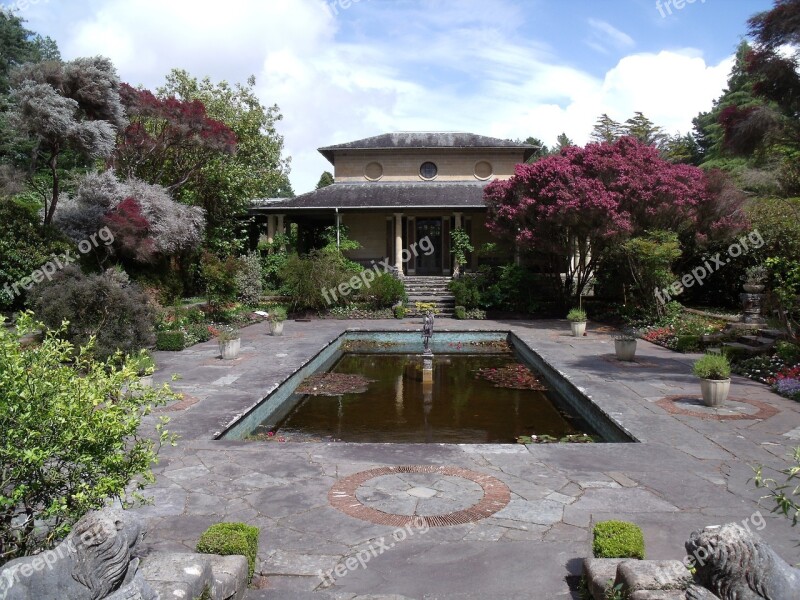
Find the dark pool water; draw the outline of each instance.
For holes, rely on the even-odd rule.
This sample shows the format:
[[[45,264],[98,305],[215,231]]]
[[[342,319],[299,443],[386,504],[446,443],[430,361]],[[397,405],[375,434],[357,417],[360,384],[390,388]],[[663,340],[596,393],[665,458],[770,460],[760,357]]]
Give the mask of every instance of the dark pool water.
[[[421,443],[513,443],[519,435],[544,434],[558,438],[571,434],[593,433],[583,422],[569,415],[552,392],[500,388],[474,375],[478,369],[504,366],[519,363],[512,354],[470,355],[458,354],[434,356],[434,383],[423,385],[420,355],[344,353],[330,371],[340,373],[359,374],[374,380],[365,393],[336,396],[304,396],[292,412],[278,425],[263,423],[254,433],[260,437],[269,434],[271,439],[293,441],[334,439],[349,442]]]

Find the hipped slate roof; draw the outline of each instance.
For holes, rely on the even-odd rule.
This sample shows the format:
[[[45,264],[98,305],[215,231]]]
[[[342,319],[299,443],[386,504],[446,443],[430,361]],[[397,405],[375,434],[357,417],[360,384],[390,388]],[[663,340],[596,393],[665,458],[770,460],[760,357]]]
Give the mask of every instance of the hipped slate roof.
[[[265,212],[278,213],[289,208],[291,212],[298,210],[328,209],[333,211],[336,207],[341,210],[435,208],[459,209],[484,207],[483,194],[485,183],[477,182],[366,182],[364,183],[335,183],[326,187],[282,201],[275,199],[255,200],[251,206],[251,212]]]
[[[524,150],[524,161],[528,159],[537,148],[533,145],[468,133],[456,132],[399,132],[384,134],[346,143],[319,148],[319,152],[330,162],[334,165],[334,152],[341,150],[375,150],[461,148],[492,149],[513,149]]]

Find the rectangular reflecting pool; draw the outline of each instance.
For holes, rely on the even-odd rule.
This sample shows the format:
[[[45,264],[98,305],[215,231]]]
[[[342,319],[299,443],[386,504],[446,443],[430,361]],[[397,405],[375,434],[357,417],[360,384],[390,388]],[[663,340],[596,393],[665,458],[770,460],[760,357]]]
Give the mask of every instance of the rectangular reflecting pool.
[[[506,332],[437,332],[433,340],[433,372],[423,373],[422,346],[418,332],[348,332],[327,346],[250,411],[228,427],[220,438],[254,441],[392,443],[515,443],[518,436],[535,436],[539,439],[607,442],[634,441],[589,400],[517,338]]]

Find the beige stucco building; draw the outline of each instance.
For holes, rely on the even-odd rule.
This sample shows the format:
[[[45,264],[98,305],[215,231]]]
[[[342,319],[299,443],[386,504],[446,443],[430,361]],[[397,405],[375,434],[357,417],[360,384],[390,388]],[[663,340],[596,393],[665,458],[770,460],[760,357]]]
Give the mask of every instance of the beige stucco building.
[[[346,225],[350,238],[361,243],[361,248],[348,253],[349,257],[366,265],[386,258],[405,275],[449,275],[454,267],[450,249],[450,231],[454,228],[464,228],[476,248],[492,240],[484,224],[486,211],[483,201],[483,189],[492,180],[510,178],[513,174],[515,165],[527,161],[537,148],[531,145],[466,133],[433,133],[411,132],[386,134],[346,143],[320,148],[320,153],[333,165],[335,184],[289,199],[269,199],[254,202],[250,212],[261,222],[266,235],[271,238],[291,222],[297,223],[301,241],[314,245],[310,233],[330,225]],[[427,238],[431,252],[408,252]],[[466,268],[474,268],[477,259],[472,256]]]

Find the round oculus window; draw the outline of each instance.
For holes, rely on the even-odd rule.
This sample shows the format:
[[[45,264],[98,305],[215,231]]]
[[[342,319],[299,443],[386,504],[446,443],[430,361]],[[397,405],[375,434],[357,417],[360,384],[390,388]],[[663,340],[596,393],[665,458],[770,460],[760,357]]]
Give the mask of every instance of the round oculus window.
[[[420,167],[420,175],[423,179],[430,180],[435,178],[438,173],[438,169],[436,165],[432,162],[424,162]]]
[[[366,166],[365,171],[365,177],[369,180],[379,180],[383,175],[383,168],[381,164],[377,162],[371,162]]]
[[[479,161],[474,168],[474,174],[476,178],[483,180],[487,179],[491,177],[493,173],[493,168],[490,162],[484,161]]]

